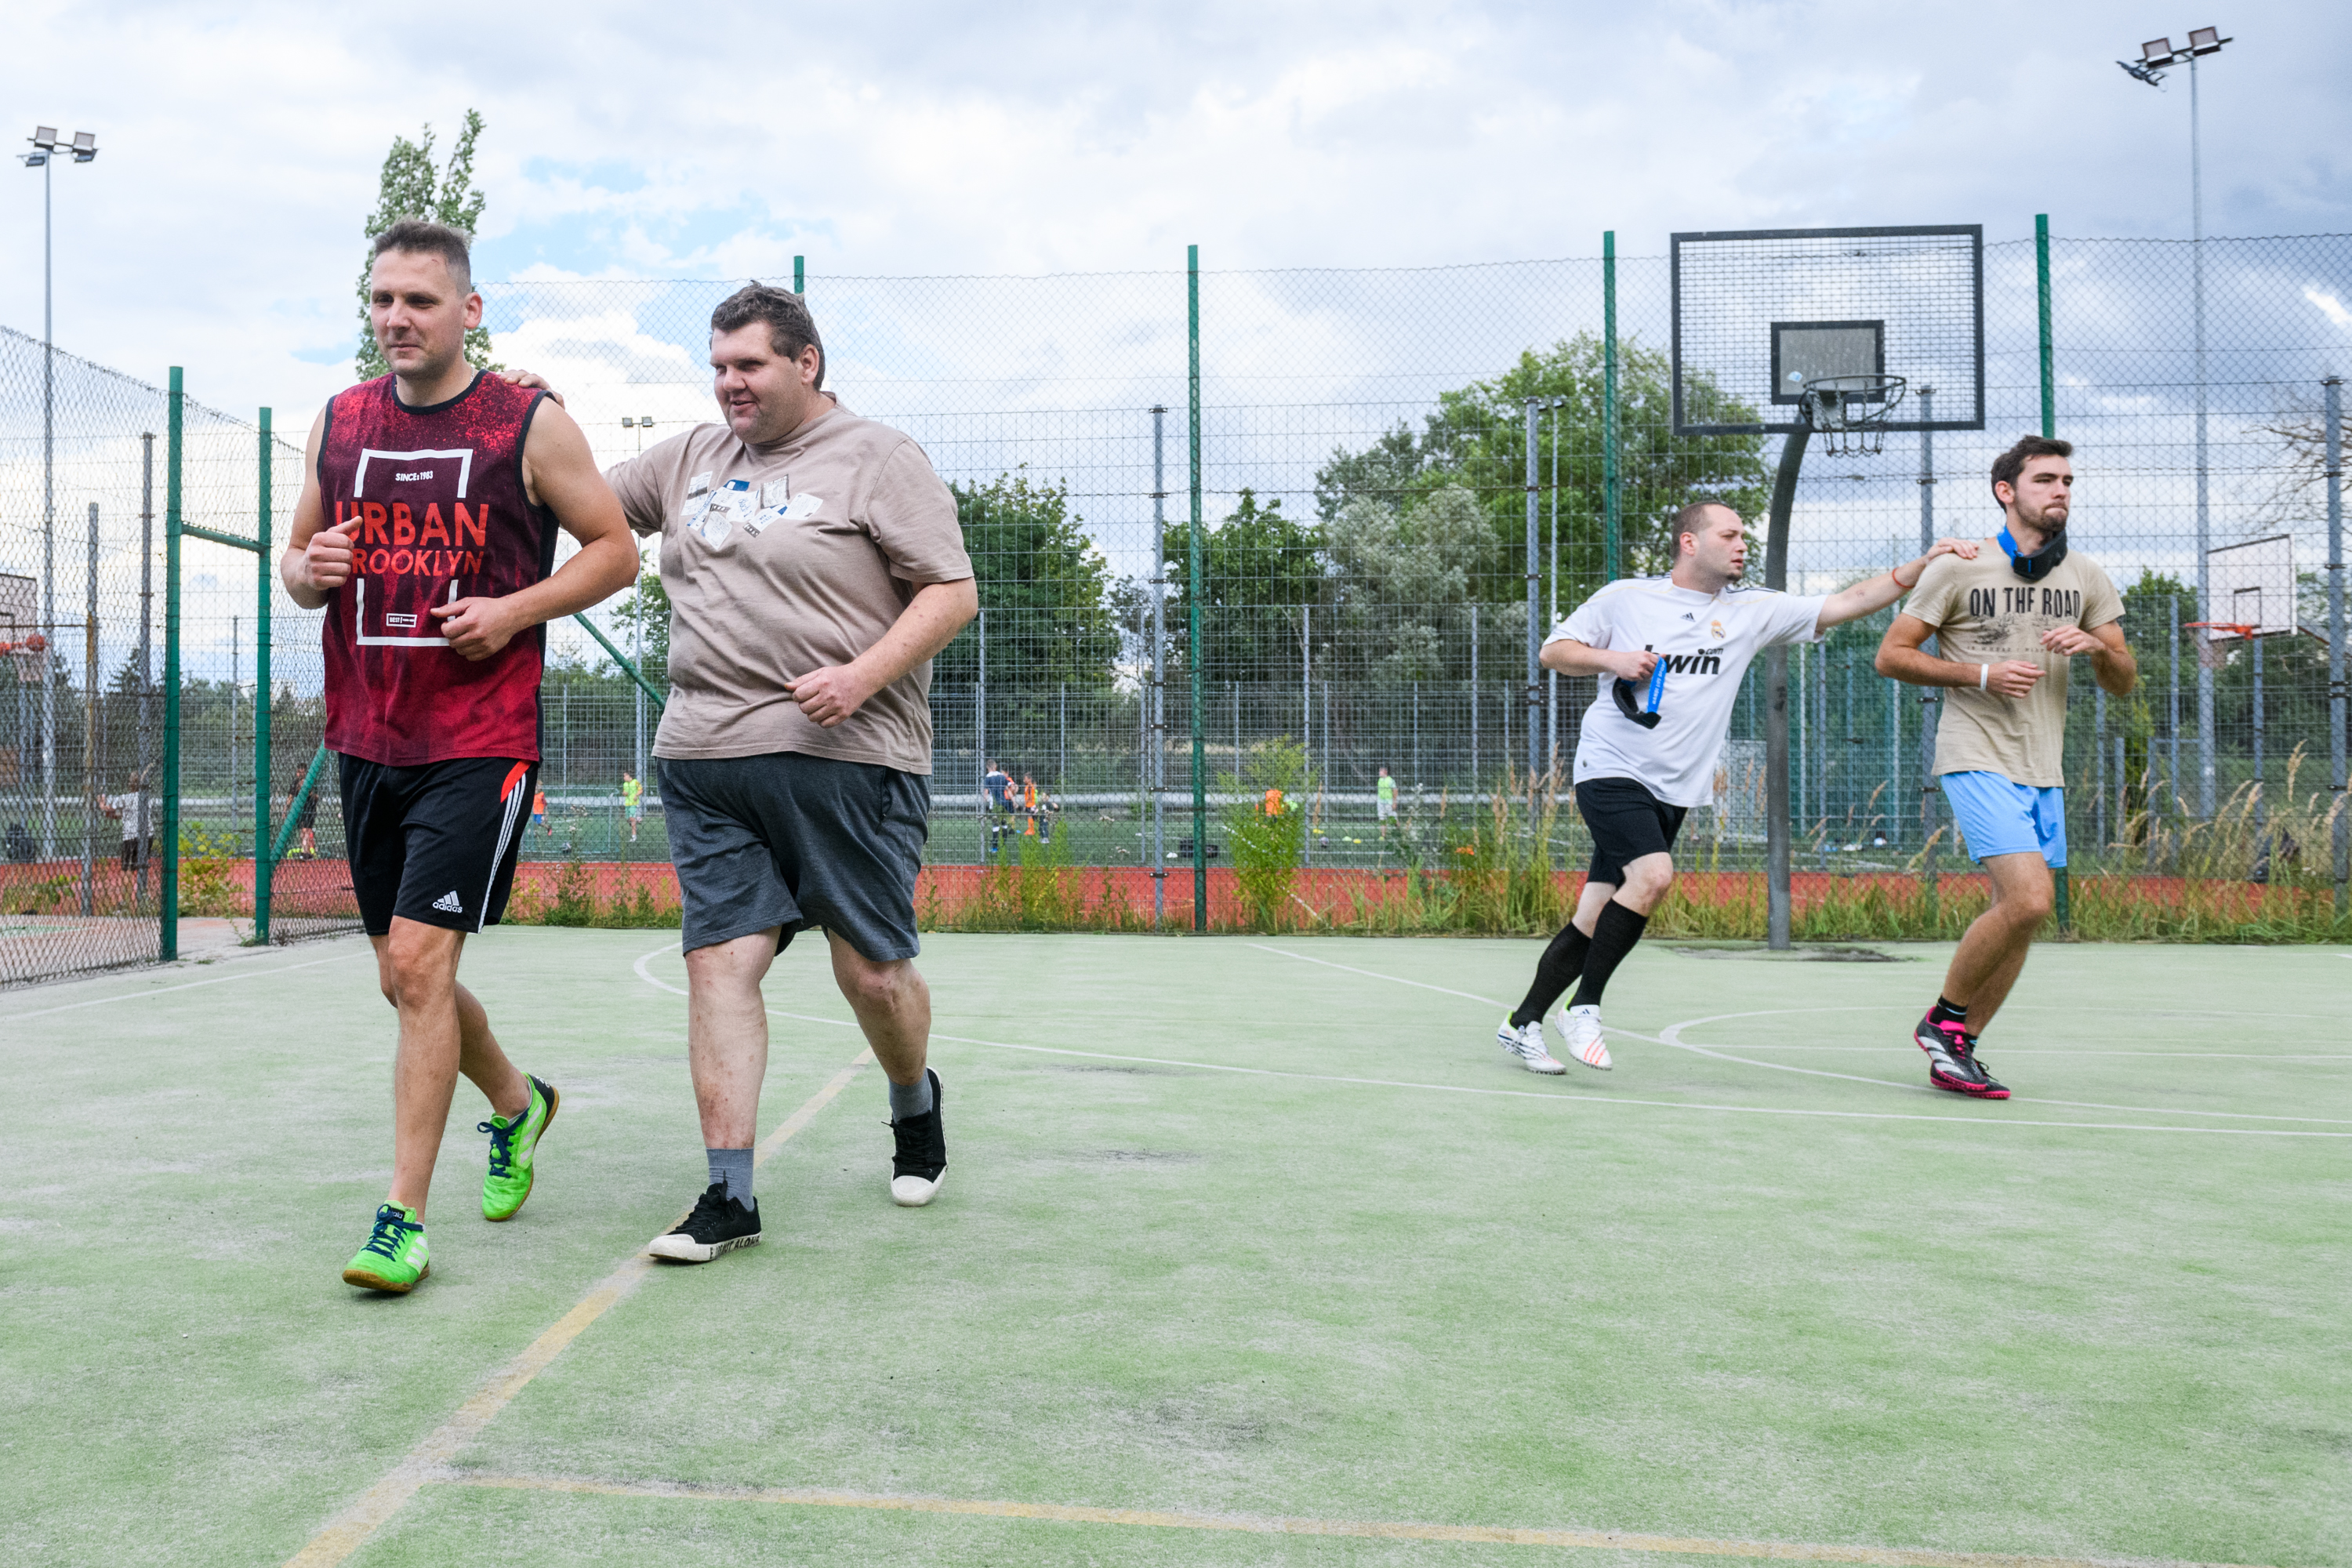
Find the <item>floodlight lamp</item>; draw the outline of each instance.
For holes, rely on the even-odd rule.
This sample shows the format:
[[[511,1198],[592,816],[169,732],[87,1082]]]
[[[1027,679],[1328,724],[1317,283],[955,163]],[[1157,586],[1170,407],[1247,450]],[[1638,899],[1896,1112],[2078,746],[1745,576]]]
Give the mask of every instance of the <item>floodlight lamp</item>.
[[[20,155],[21,160],[27,168],[42,168],[47,164],[49,154],[44,152],[36,152],[31,153]]]
[[[653,416],[641,416],[638,422],[641,427],[651,428],[655,422]]]
[[[72,143],[73,159],[78,163],[86,163],[93,161],[97,153],[94,133],[76,132]]]
[[[50,126],[38,126],[30,140],[33,145],[45,151],[55,151],[58,145],[58,140],[56,129]]]
[[[630,416],[623,416],[620,422],[622,427],[627,429],[635,427],[635,420]]]
[[[2150,66],[2168,64],[2174,52],[2168,37],[2144,42],[2142,48],[2142,61]]]
[[[2186,52],[2194,55],[2205,55],[2219,52],[2222,46],[2234,40],[2220,37],[2217,27],[2191,29]]]

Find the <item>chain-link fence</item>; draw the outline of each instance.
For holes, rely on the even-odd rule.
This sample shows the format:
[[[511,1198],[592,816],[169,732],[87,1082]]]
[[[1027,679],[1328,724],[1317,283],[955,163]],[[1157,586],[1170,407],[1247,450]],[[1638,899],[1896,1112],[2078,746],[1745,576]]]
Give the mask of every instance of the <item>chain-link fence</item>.
[[[1196,328],[1185,273],[805,280],[844,402],[916,435],[958,494],[985,612],[935,663],[934,863],[1121,867],[1140,906],[1191,923],[1195,713],[1216,897],[1265,850],[1247,813],[1276,788],[1303,819],[1286,849],[1318,914],[1345,907],[1347,878],[1436,877],[1482,858],[1497,797],[1511,797],[1521,862],[1564,873],[1588,850],[1571,809],[1542,809],[1544,778],[1567,773],[1591,686],[1528,673],[1530,580],[1538,632],[1612,575],[1664,569],[1675,510],[1717,497],[1760,523],[1779,438],[1673,433],[1667,261],[1630,257],[1413,269],[1199,273]],[[2341,872],[2341,706],[2330,710],[2325,388],[2352,351],[2352,236],[2206,241],[2199,350],[2195,247],[2174,242],[2055,239],[2049,249],[2055,429],[2078,443],[2074,540],[2125,588],[2141,687],[2110,700],[2076,670],[2066,752],[2074,888],[2119,907],[2231,893],[2233,933],[2331,930]],[[159,867],[137,849],[135,773],[153,786],[163,747],[166,393],[7,334],[0,343],[0,818],[6,851],[0,978],[129,960],[156,951]],[[1881,680],[1870,668],[1884,613],[1791,655],[1792,793],[1802,899],[1843,884],[1933,892],[1964,864],[1924,768],[1934,695]],[[2042,422],[2039,255],[2031,240],[1986,246],[1986,429],[1890,437],[1879,456],[1811,458],[1795,503],[1790,586],[1821,593],[1916,554],[1926,536],[1991,532],[1990,457]],[[708,312],[731,284],[596,280],[486,285],[499,358],[548,374],[608,462],[709,417]],[[194,534],[184,539],[179,740],[183,914],[252,922],[257,559]],[[544,709],[548,817],[525,839],[527,858],[657,866],[667,858],[649,743],[659,712],[577,627],[557,626]],[[269,619],[273,936],[351,916],[331,774],[288,826],[289,802],[317,752],[318,620],[275,595]],[[1761,667],[1742,690],[1715,798],[1685,828],[1686,862],[1749,891],[1765,842]],[[2296,634],[2216,645],[2188,623],[2236,617],[2199,593],[2208,546],[2285,535],[2301,600]],[[185,403],[185,521],[237,540],[255,536],[262,484],[258,430]],[[660,687],[667,617],[652,580],[592,618]],[[273,442],[272,538],[282,539],[299,480],[297,448]],[[1201,533],[1192,534],[1196,341]],[[1009,810],[983,793],[992,761],[1013,779]],[[644,782],[643,820],[631,819],[624,775]],[[86,565],[94,502],[100,564]]]
[[[1297,852],[1309,868],[1433,866],[1459,836],[1465,801],[1568,765],[1591,685],[1528,675],[1529,578],[1543,626],[1617,572],[1663,571],[1673,512],[1692,499],[1723,498],[1759,524],[1779,437],[1673,434],[1667,263],[1652,257],[1393,270],[1204,271],[1198,279],[1202,605],[1197,658],[1189,630],[1192,416],[1187,274],[805,280],[844,403],[915,434],[959,494],[986,614],[936,661],[933,858],[972,863],[1049,832],[1070,864],[1189,869],[1194,690],[1218,853],[1227,803],[1278,787],[1310,816]],[[2050,246],[2055,430],[2079,444],[2073,540],[2126,588],[2141,687],[2113,700],[2077,669],[2067,747],[2074,879],[2131,876],[2127,896],[2179,897],[2180,879],[2235,882],[2332,904],[2340,791],[2332,787],[2322,384],[2352,353],[2352,236],[2206,241],[2200,351],[2191,245],[2060,238]],[[1984,430],[1890,437],[1877,457],[1812,458],[1795,504],[1790,586],[1818,594],[1917,554],[1926,537],[1994,531],[1990,458],[2043,419],[2037,245],[1986,247]],[[1881,680],[1870,667],[1885,613],[1791,655],[1792,786],[1801,871],[1885,879],[1965,866],[1922,769],[1934,695]],[[487,289],[501,357],[547,374],[610,459],[709,416],[707,315],[730,284],[541,281]],[[2186,624],[2231,616],[2200,599],[2200,540],[2216,548],[2259,535],[2290,535],[2302,602],[2297,634],[2217,646]],[[1741,695],[1715,803],[1685,829],[1695,865],[1752,871],[1763,840],[1761,664]],[[1551,864],[1572,867],[1583,852],[1572,812],[1550,819]],[[982,783],[992,760],[1015,778],[1015,810],[991,816]],[[612,706],[590,722],[609,736],[628,721]]]
[[[0,329],[0,984],[141,961],[222,941],[286,940],[355,921],[332,788],[307,797],[279,863],[258,881],[271,897],[257,910],[254,824],[283,826],[320,740],[319,616],[296,608],[277,587],[274,557],[202,537],[206,532],[258,543],[267,492],[271,537],[282,542],[299,488],[300,449],[184,396],[177,399],[181,588],[174,641],[170,585],[174,400],[171,393]],[[173,894],[178,920],[163,921]]]

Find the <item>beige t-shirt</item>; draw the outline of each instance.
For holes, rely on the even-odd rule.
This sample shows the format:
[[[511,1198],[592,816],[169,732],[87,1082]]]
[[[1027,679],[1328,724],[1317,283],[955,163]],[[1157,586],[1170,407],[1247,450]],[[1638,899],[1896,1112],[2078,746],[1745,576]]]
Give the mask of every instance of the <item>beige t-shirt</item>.
[[[1997,540],[1987,540],[1974,562],[1946,554],[1930,563],[1903,609],[1937,629],[1941,658],[1966,665],[2034,662],[2047,672],[2022,700],[1970,686],[1947,689],[1937,735],[1935,772],[1991,771],[2021,784],[2037,787],[2063,786],[2062,763],[2070,660],[2042,647],[2042,634],[2061,625],[2092,630],[2122,618],[2124,605],[2105,572],[2089,556],[2074,550],[2051,574],[2031,584],[2018,576]]]
[[[829,730],[806,718],[786,689],[784,680],[855,659],[884,637],[920,585],[972,578],[953,498],[919,446],[904,434],[836,405],[780,442],[751,447],[722,424],[698,425],[607,472],[635,532],[661,535],[660,574],[673,608],[668,672],[672,690],[656,735],[656,755],[684,760],[793,752],[875,764],[927,776],[932,769],[928,660],[876,694],[847,720]]]

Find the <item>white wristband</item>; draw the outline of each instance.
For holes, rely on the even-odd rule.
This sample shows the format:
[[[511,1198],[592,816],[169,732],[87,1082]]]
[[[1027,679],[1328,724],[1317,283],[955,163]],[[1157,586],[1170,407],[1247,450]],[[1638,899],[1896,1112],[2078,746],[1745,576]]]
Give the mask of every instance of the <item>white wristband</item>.
[[[1989,664],[1980,664],[1979,690],[1989,689]]]

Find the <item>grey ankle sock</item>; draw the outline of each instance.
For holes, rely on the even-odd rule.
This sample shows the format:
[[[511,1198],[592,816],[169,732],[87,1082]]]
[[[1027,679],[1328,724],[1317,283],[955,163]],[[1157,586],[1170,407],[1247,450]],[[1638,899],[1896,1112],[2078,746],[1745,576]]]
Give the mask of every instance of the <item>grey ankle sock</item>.
[[[725,1195],[738,1200],[748,1208],[753,1205],[753,1148],[738,1149],[706,1148],[710,1184],[723,1186]]]
[[[931,1110],[934,1103],[929,1072],[927,1068],[916,1084],[901,1085],[894,1081],[888,1082],[888,1099],[892,1122],[896,1122],[920,1116]]]

